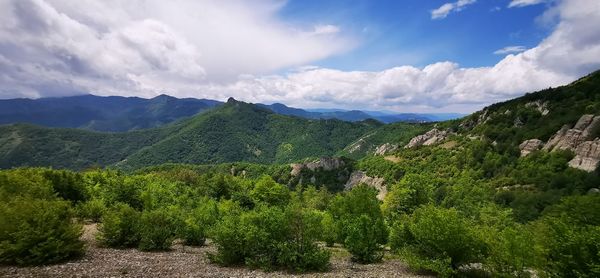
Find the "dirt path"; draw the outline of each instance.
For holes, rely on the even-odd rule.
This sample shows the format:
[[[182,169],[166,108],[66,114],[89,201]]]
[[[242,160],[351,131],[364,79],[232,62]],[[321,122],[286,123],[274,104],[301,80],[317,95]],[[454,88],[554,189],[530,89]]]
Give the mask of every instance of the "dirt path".
[[[404,264],[394,259],[386,259],[383,263],[368,265],[362,265],[351,263],[345,250],[338,248],[332,248],[331,269],[327,272],[295,275],[284,272],[265,272],[242,267],[221,267],[210,263],[206,256],[206,252],[211,252],[215,250],[211,243],[203,247],[186,247],[176,244],[170,252],[142,252],[135,249],[117,249],[101,248],[96,245],[94,238],[96,231],[95,225],[86,225],[83,239],[87,242],[88,248],[86,254],[80,259],[61,264],[37,267],[0,267],[0,277],[424,277],[410,272]]]

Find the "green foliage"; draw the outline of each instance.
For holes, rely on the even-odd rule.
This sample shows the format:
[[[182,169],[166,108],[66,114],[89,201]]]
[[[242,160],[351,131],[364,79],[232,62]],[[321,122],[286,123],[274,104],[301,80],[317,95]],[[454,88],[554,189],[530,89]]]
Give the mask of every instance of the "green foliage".
[[[460,266],[477,261],[482,258],[485,248],[484,242],[478,237],[474,223],[460,215],[457,210],[440,208],[430,205],[417,208],[412,215],[405,223],[396,225],[393,238],[395,242],[392,246],[398,248],[413,268],[429,270],[445,276],[456,272]]]
[[[383,226],[363,213],[356,219],[350,220],[345,232],[347,235],[344,242],[344,245],[352,255],[352,259],[360,263],[368,263],[379,262],[383,257],[383,247],[379,244],[380,240],[379,238],[381,231],[377,229]]]
[[[250,266],[269,270],[282,267],[294,271],[324,270],[328,264],[329,254],[319,248],[316,244],[321,228],[320,224],[321,218],[316,214],[305,211],[297,205],[291,205],[284,210],[278,207],[259,206],[253,210],[237,214],[226,215],[215,225],[210,234],[217,247],[217,253],[210,256],[212,260],[223,265],[233,265],[243,263]]]
[[[184,226],[180,235],[186,245],[200,246],[204,244],[209,230],[217,221],[219,212],[217,204],[214,200],[208,199],[204,199],[199,202],[199,206],[194,209],[186,216],[185,215]]]
[[[529,227],[517,225],[516,226],[503,228],[501,231],[493,231],[483,232],[483,236],[488,245],[488,252],[485,263],[491,273],[496,277],[530,277],[530,273],[527,269],[537,266],[540,252],[541,252],[535,242],[535,235]]]
[[[140,226],[139,230],[140,239],[138,248],[143,251],[169,250],[175,237],[177,228],[176,224],[177,224],[176,218],[170,212],[165,209],[157,209],[142,212],[140,219]]]
[[[426,175],[406,174],[399,183],[392,185],[391,190],[386,196],[383,203],[382,208],[384,214],[389,221],[392,221],[397,218],[402,214],[409,214],[420,205],[427,204],[433,200],[433,195],[434,187],[432,183],[433,177]]]
[[[90,220],[95,223],[101,222],[102,217],[107,210],[107,209],[104,203],[101,199],[92,199],[86,202],[79,203],[76,208],[77,214],[80,218]]]
[[[323,232],[321,238],[329,247],[333,246],[337,238],[336,228],[335,221],[333,217],[329,212],[324,212],[326,213],[323,213],[321,224],[323,228]]]
[[[120,248],[137,246],[140,241],[140,213],[126,204],[119,203],[116,204],[106,212],[102,218],[102,223],[99,227],[100,234],[99,234],[98,238],[100,242],[107,246]]]
[[[290,193],[288,189],[284,186],[275,182],[270,176],[264,175],[255,183],[254,187],[250,193],[251,198],[253,199],[255,203],[264,203],[270,205],[279,205],[279,206],[287,204],[290,197]]]
[[[552,207],[548,210],[538,224],[536,232],[542,236],[541,240],[546,252],[546,260],[544,266],[549,276],[556,277],[597,277],[600,273],[600,195],[588,195],[586,196],[576,196],[567,198],[559,204]]]
[[[85,245],[78,239],[82,233],[82,226],[71,221],[73,215],[68,202],[56,200],[34,199],[17,197],[8,202],[0,202],[0,263],[5,264],[30,265],[36,265],[56,263],[83,254]]]
[[[376,197],[377,192],[374,188],[364,185],[360,185],[355,187],[349,192],[342,196],[337,196],[332,202],[329,209],[336,222],[338,239],[351,253],[354,260],[363,263],[368,263],[375,262],[381,259],[383,250],[381,245],[387,242],[388,232],[384,222],[382,213],[380,207],[380,202]]]

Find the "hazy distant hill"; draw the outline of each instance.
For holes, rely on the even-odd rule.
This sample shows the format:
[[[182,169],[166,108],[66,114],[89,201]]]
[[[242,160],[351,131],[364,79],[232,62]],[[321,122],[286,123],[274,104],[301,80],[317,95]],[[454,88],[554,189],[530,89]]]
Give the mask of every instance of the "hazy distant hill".
[[[180,99],[164,95],[161,95],[151,99],[146,99],[135,97],[103,97],[91,95],[55,98],[27,99],[18,99],[0,100],[0,124],[17,123],[28,123],[51,127],[57,127],[80,128],[99,131],[123,131],[155,127],[186,117],[191,116],[220,104],[218,101],[202,99]]]

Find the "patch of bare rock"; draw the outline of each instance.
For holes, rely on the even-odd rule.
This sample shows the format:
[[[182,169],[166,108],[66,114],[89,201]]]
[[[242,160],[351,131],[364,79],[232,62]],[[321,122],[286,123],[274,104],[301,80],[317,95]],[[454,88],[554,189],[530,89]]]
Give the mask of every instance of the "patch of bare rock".
[[[96,245],[94,239],[96,231],[95,225],[86,225],[84,234],[81,238],[88,244],[86,254],[80,259],[60,264],[46,266],[24,267],[0,266],[0,277],[151,277],[426,277],[409,272],[406,265],[396,259],[388,259],[379,264],[363,265],[352,263],[347,256],[332,256],[330,271],[321,273],[294,274],[282,271],[268,272],[242,267],[221,267],[209,262],[206,253],[215,251],[215,247],[209,242],[207,246],[199,247],[187,247],[175,244],[170,252],[144,252],[133,249],[121,249],[101,248]],[[331,251],[338,253],[336,249]]]
[[[436,144],[444,140],[452,134],[446,130],[439,130],[435,128],[425,133],[412,138],[409,142],[404,148],[412,148],[420,146],[427,146]]]
[[[560,129],[556,134],[551,137],[545,145],[541,140],[535,139],[527,140],[520,144],[521,156],[525,156],[532,152],[541,148],[548,151],[567,150],[574,152],[575,156],[569,163],[569,166],[575,168],[590,172],[595,170],[600,162],[600,138],[594,138],[592,133],[600,122],[600,116],[588,115],[582,116],[572,128],[567,125]]]
[[[354,171],[345,185],[345,190],[349,190],[356,186],[360,184],[365,184],[378,190],[378,194],[377,197],[379,200],[383,200],[387,194],[387,188],[385,184],[385,179],[378,177],[372,177],[368,176],[365,172],[361,171]]]

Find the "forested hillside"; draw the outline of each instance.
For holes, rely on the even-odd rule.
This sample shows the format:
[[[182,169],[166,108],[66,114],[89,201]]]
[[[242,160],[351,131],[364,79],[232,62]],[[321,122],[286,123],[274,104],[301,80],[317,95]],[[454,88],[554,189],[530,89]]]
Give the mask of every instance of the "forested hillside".
[[[18,124],[0,126],[0,167],[5,168],[20,166],[46,166],[59,168],[82,169],[94,166],[115,166],[125,169],[132,169],[169,162],[176,163],[215,163],[241,161],[265,163],[286,163],[305,158],[335,155],[351,143],[367,134],[374,133],[397,134],[401,137],[406,131],[405,140],[420,130],[418,126],[399,124],[392,128],[371,120],[354,123],[333,119],[321,119],[311,120],[295,117],[279,115],[255,105],[241,102],[231,99],[228,103],[205,113],[162,127],[122,133],[105,133],[71,129],[57,129]],[[363,145],[352,153],[354,157],[362,157],[385,139],[377,134],[378,139]]]

